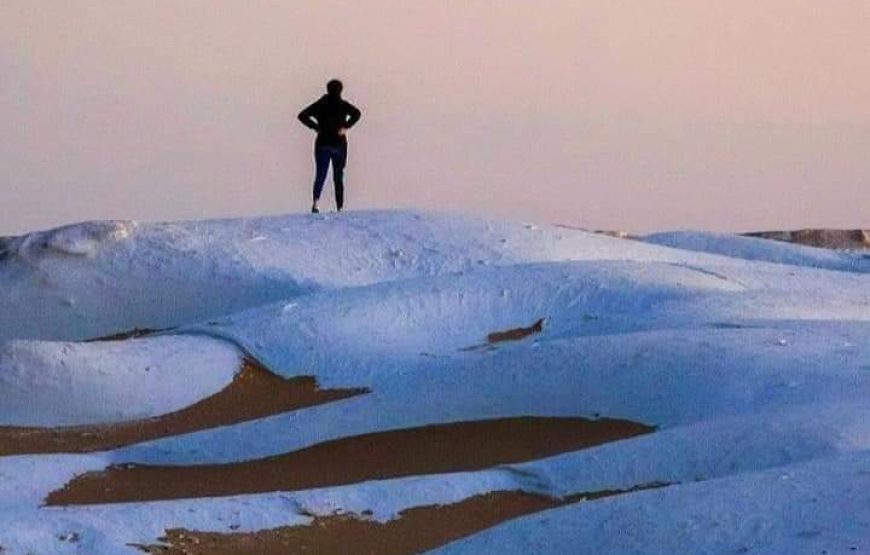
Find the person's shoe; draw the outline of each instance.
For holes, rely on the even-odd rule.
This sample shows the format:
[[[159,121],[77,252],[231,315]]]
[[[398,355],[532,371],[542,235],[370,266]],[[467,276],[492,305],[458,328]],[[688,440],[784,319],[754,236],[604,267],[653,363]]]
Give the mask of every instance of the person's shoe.
[[[319,209],[316,203],[312,205],[311,212],[313,214],[319,214]]]

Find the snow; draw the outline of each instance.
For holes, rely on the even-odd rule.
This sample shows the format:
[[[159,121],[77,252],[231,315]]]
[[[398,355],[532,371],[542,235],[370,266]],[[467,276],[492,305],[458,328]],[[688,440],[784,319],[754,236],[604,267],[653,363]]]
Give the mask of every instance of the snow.
[[[870,254],[861,252],[842,251],[781,243],[775,243],[771,240],[752,237],[712,233],[686,232],[666,232],[648,235],[641,238],[644,242],[692,251],[718,254],[748,260],[773,262],[773,263],[867,273],[870,269]]]
[[[489,332],[525,326],[545,317],[544,333],[535,339],[553,339],[680,328],[759,327],[789,320],[804,322],[828,320],[870,321],[870,291],[860,290],[867,277],[769,266],[750,269],[744,266],[696,268],[679,264],[650,262],[584,261],[487,268],[456,275],[440,276],[311,295],[295,302],[289,311],[286,304],[270,305],[181,330],[218,336],[232,340],[277,371],[290,375],[298,368],[320,365],[317,373],[331,375],[343,366],[352,374],[359,360],[395,355],[448,354],[484,343]],[[331,357],[327,360],[311,359],[321,355]]]
[[[490,553],[542,554],[657,555],[667,553],[721,554],[730,553],[779,554],[870,553],[870,451],[832,459],[822,459],[808,463],[634,494],[593,503],[580,503],[521,518],[432,552],[447,555]]]
[[[0,543],[9,553],[55,552],[135,553],[128,543],[153,543],[168,527],[253,530],[309,522],[311,514],[372,511],[374,520],[386,521],[408,507],[455,502],[487,491],[520,490],[558,496],[666,482],[672,486],[565,506],[502,524],[441,549],[446,553],[805,553],[870,552],[870,403],[870,262],[862,254],[829,251],[752,238],[689,232],[660,234],[633,241],[555,227],[422,213],[365,212],[328,216],[296,216],[167,224],[89,223],[7,240],[0,246],[0,424],[46,426],[119,421],[175,411],[217,391],[230,381],[245,353],[284,377],[314,375],[322,387],[367,387],[371,393],[248,422],[165,438],[95,454],[0,457]],[[56,508],[40,507],[43,497],[80,473],[118,463],[203,464],[256,459],[358,434],[448,422],[531,415],[623,418],[654,425],[658,432],[540,460],[471,472],[384,480],[314,490],[133,504]],[[543,331],[519,341],[489,345],[488,334],[531,325],[544,318]],[[119,342],[75,342],[135,328],[172,328],[155,336]],[[73,531],[81,537],[76,546],[56,539]]]
[[[870,348],[866,340],[870,325],[846,326],[825,335],[823,326],[811,325],[803,328],[687,330],[661,331],[610,335],[541,342],[531,348],[514,347],[487,352],[456,353],[448,357],[415,356],[346,358],[344,351],[330,352],[328,345],[308,356],[318,358],[296,361],[291,365],[301,373],[312,373],[329,386],[367,386],[373,392],[356,398],[234,426],[141,444],[115,453],[113,462],[173,463],[184,464],[229,461],[267,456],[346,436],[434,423],[525,415],[590,417],[599,414],[662,426],[686,424],[718,417],[759,412],[820,401],[857,402],[870,396],[870,376],[866,369]],[[795,345],[784,349],[775,342],[786,333]]]
[[[131,221],[110,221],[108,222],[90,222],[65,226],[51,230],[29,234],[8,243],[7,253],[13,253],[27,260],[34,260],[41,257],[70,255],[94,257],[98,250],[112,243],[127,239],[136,227],[136,223]]]
[[[496,490],[514,489],[519,485],[515,473],[497,469],[481,472],[417,477],[295,492],[235,496],[231,497],[68,508],[47,508],[0,512],[0,544],[13,553],[52,546],[52,553],[81,552],[107,554],[127,554],[134,552],[127,543],[152,544],[170,527],[226,532],[247,532],[283,526],[309,524],[312,516],[328,516],[343,513],[368,514],[367,518],[382,522],[395,518],[406,508],[435,503],[446,504],[460,501],[470,496]],[[57,537],[75,531],[81,539],[78,546],[66,546],[58,543]],[[13,529],[14,534],[3,533]]]
[[[202,337],[169,336],[152,339],[97,343],[48,342],[15,340],[0,345],[0,426],[63,426],[115,422],[151,417],[179,410],[226,387],[241,364],[241,354],[234,346],[217,340]]]
[[[163,224],[120,222],[90,222],[0,241],[0,280],[6,287],[0,299],[0,338],[80,340],[138,328],[160,329],[196,322],[273,301],[284,300],[317,291],[453,273],[485,266],[569,260],[616,260],[684,262],[709,259],[681,251],[569,229],[427,213],[376,211],[317,216],[303,215]],[[774,245],[772,251],[791,245]]]

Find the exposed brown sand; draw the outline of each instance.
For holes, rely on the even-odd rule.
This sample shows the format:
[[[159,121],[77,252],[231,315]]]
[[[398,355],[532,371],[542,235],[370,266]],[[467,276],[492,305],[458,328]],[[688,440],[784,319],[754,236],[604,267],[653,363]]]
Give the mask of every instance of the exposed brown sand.
[[[309,406],[321,404],[365,393],[367,389],[319,389],[315,378],[308,376],[285,379],[271,373],[253,360],[245,359],[241,368],[229,385],[219,392],[179,411],[153,418],[115,424],[50,428],[20,427],[0,427],[0,455],[44,453],[83,453],[109,449],[144,441],[242,422]]]
[[[417,507],[403,511],[398,518],[384,523],[365,519],[353,514],[314,518],[310,525],[284,527],[250,533],[211,533],[174,529],[166,530],[166,537],[158,539],[166,545],[141,546],[143,552],[155,554],[178,555],[234,555],[255,553],[259,555],[283,555],[295,553],[330,554],[365,554],[392,555],[420,553],[483,530],[510,519],[557,506],[559,501],[547,497],[519,492],[496,492],[477,496],[452,505]]]
[[[85,340],[85,342],[115,341],[119,341],[145,337],[168,330],[169,328],[156,329],[146,328],[133,328],[133,329],[108,335]]]
[[[450,505],[414,507],[401,512],[398,518],[382,523],[353,514],[314,518],[311,524],[303,526],[291,526],[248,533],[230,533],[200,532],[177,529],[167,530],[166,537],[158,539],[165,545],[138,546],[144,552],[154,554],[179,555],[238,555],[255,553],[259,555],[283,555],[297,553],[313,553],[325,555],[371,554],[384,555],[408,555],[424,552],[476,533],[511,519],[582,500],[592,500],[637,490],[665,486],[657,483],[621,491],[604,491],[573,495],[562,500],[518,491],[501,491],[478,495]]]
[[[539,333],[543,330],[544,318],[541,318],[530,326],[511,329],[503,331],[498,331],[488,334],[487,339],[488,344],[492,344],[509,341],[515,341],[523,339],[534,334]]]
[[[623,230],[613,230],[591,229],[568,224],[554,224],[554,226],[558,228],[567,229],[609,236],[615,238],[632,239],[635,237],[628,232]]]
[[[523,417],[436,425],[367,434],[320,443],[304,449],[269,458],[219,465],[175,466],[115,465],[102,471],[85,473],[73,479],[63,488],[52,492],[46,499],[47,505],[75,505],[218,496],[276,491],[290,491],[406,476],[477,470],[501,464],[527,461],[652,432],[655,428],[629,421],[605,419]]]

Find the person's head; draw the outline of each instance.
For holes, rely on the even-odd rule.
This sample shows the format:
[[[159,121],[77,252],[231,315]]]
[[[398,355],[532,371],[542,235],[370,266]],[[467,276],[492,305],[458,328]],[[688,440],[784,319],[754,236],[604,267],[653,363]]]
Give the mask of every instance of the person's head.
[[[327,93],[331,96],[336,97],[340,97],[343,89],[343,85],[341,81],[337,79],[331,79],[327,84]]]

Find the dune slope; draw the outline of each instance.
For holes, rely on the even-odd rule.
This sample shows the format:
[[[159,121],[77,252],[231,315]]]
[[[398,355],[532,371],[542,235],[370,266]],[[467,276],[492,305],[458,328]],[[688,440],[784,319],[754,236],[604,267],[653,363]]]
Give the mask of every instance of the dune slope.
[[[362,213],[174,223],[92,222],[0,240],[0,513],[2,553],[261,553],[378,551],[468,553],[848,553],[870,551],[867,483],[870,467],[870,262],[863,253],[832,251],[751,237],[685,232],[621,239],[566,228],[409,212]]]

